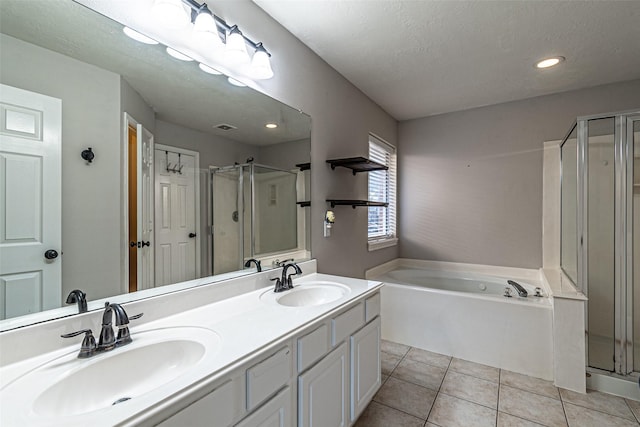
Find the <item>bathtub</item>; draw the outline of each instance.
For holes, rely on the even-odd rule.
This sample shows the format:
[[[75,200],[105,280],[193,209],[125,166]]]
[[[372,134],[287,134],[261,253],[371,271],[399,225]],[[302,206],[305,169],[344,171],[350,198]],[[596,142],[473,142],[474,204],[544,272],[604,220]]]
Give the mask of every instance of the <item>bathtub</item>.
[[[385,271],[379,267],[367,273],[367,278],[381,281],[385,284],[381,292],[382,335],[384,339],[467,360],[548,380],[553,380],[553,365],[552,304],[543,289],[543,297],[534,297],[535,289],[539,284],[538,272],[533,270],[441,263],[415,261],[406,265],[397,262]],[[508,278],[521,284],[530,293],[528,298],[520,298],[514,288],[511,298],[503,297]]]

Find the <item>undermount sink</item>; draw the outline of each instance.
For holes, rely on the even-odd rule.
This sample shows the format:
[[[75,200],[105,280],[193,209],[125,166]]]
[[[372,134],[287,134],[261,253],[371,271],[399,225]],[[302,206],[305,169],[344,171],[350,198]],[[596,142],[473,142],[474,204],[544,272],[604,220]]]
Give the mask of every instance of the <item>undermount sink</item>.
[[[15,399],[17,405],[24,405],[27,413],[42,417],[70,417],[106,409],[134,401],[188,374],[193,368],[209,361],[220,349],[221,337],[216,333],[207,329],[195,327],[176,327],[159,329],[132,334],[133,343],[87,359],[76,359],[77,351],[55,359],[29,372],[8,385],[0,393],[2,399]]]
[[[271,290],[262,294],[261,299],[268,303],[291,307],[303,307],[323,305],[337,300],[345,296],[351,290],[346,286],[336,282],[322,281],[314,281],[304,283],[296,286],[292,289],[284,292],[276,293]]]

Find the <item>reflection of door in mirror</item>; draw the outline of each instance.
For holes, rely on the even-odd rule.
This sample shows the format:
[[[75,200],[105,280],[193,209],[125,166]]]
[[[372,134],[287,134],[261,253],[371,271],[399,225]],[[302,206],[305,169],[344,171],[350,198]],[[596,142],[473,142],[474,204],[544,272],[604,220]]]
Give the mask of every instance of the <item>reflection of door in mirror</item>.
[[[128,286],[129,292],[151,288],[154,284],[154,258],[153,233],[154,229],[153,204],[153,168],[154,139],[153,134],[146,129],[131,116],[125,113],[126,147],[127,179],[127,232],[129,244],[128,275]]]
[[[155,286],[158,286],[190,280],[200,277],[200,237],[199,228],[200,196],[198,175],[199,159],[199,152],[164,145],[156,144],[155,157],[156,166],[155,171]]]
[[[0,177],[0,298],[0,319],[10,318],[59,306],[61,291],[61,219],[61,100],[5,85],[0,85]]]

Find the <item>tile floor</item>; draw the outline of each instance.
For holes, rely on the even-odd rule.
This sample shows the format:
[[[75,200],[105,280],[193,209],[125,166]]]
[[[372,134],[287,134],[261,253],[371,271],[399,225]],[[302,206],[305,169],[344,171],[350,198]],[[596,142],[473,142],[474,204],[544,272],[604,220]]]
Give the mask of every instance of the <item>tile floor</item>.
[[[527,427],[544,426],[595,427],[640,426],[640,402],[625,399],[591,390],[585,395],[557,388],[550,382],[512,372],[470,362],[383,340],[382,345],[382,363],[383,385],[357,422],[355,427]]]

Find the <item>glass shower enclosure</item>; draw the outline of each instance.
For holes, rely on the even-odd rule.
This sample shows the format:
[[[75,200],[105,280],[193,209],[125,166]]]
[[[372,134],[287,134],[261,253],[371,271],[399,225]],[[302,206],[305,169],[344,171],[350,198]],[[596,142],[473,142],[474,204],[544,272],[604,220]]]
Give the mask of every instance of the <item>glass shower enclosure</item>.
[[[299,247],[298,230],[297,191],[298,173],[255,163],[247,163],[211,169],[211,212],[213,243],[211,262],[212,275],[242,269],[246,259],[295,250]]]
[[[588,298],[586,313],[586,357],[588,368],[596,372],[605,372],[637,381],[640,373],[640,111],[579,117],[561,145],[562,184],[561,189],[561,266],[564,272]]]

